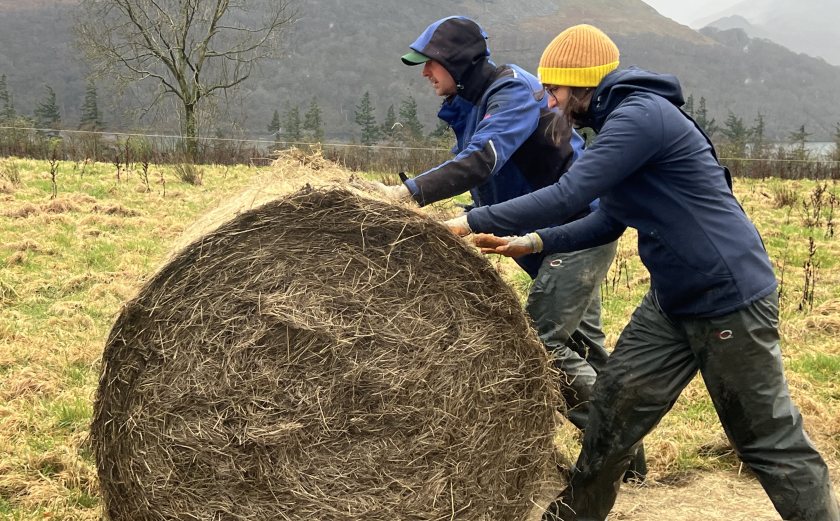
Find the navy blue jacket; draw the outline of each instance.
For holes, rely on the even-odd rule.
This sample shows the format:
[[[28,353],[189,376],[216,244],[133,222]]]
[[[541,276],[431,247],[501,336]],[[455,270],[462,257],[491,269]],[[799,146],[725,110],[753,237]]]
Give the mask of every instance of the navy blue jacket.
[[[587,151],[555,185],[504,203],[472,210],[467,219],[473,231],[507,235],[525,229],[537,230],[544,242],[545,252],[575,251],[616,240],[628,226],[637,229],[640,258],[650,272],[652,289],[663,311],[676,316],[718,316],[740,309],[772,292],[777,287],[772,267],[758,232],[730,191],[723,169],[714,156],[710,143],[678,107],[684,102],[677,78],[632,68],[609,73],[597,87],[582,126],[590,126],[599,134]],[[582,219],[568,224],[540,230],[586,207],[591,200],[600,197],[600,208]]]

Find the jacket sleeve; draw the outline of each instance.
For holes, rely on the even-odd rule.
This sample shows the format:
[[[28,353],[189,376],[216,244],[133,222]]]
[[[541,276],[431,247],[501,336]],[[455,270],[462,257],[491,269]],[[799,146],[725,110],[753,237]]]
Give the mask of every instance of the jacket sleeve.
[[[405,182],[418,204],[423,205],[457,195],[482,184],[499,171],[512,155],[536,129],[539,119],[539,105],[526,81],[510,78],[491,86],[492,91],[488,95],[487,110],[472,136],[456,157]]]
[[[562,253],[582,250],[609,243],[619,238],[627,228],[624,224],[611,217],[603,210],[599,209],[582,218],[560,226],[542,229],[537,231],[543,242],[543,254]]]
[[[609,116],[600,133],[593,143],[558,181],[552,185],[523,196],[498,204],[477,208],[466,214],[472,231],[503,235],[520,234],[524,230],[536,230],[566,220],[639,170],[659,152],[662,141],[662,117],[657,105],[643,99],[628,98]]]

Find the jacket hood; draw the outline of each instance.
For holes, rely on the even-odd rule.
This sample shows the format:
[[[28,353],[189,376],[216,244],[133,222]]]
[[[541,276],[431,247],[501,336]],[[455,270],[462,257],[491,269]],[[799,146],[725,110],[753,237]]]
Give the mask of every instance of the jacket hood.
[[[409,47],[413,50],[426,56],[440,63],[450,73],[457,84],[461,85],[465,80],[471,71],[477,67],[483,68],[489,61],[490,52],[487,46],[487,34],[477,23],[470,19],[462,16],[452,16],[437,21],[431,24]]]
[[[681,107],[685,102],[679,81],[674,75],[651,72],[634,67],[614,71],[605,76],[596,88],[586,114],[576,122],[582,127],[590,127],[598,132],[609,115],[627,96],[633,93],[649,93],[657,95],[667,100],[676,106]]]

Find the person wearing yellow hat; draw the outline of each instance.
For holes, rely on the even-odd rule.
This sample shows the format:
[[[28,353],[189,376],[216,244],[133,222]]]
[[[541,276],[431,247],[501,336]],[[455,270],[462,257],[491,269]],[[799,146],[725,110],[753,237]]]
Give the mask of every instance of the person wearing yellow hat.
[[[614,504],[622,476],[637,445],[671,408],[682,390],[700,372],[728,438],[743,462],[752,469],[784,520],[839,521],[840,515],[826,464],[803,429],[802,417],[790,398],[779,346],[777,285],[773,268],[758,232],[732,193],[728,170],[720,164],[709,137],[680,107],[685,103],[676,77],[632,68],[618,70],[619,50],[608,36],[591,25],[578,25],[561,32],[546,48],[539,63],[539,77],[550,97],[549,102],[577,126],[590,127],[598,134],[578,161],[553,185],[518,198],[474,210],[446,223],[455,233],[484,232],[473,239],[484,251],[516,257],[521,254],[568,252],[616,240],[629,226],[637,230],[639,256],[650,273],[650,290],[634,312],[596,381],[581,452],[566,488],[544,514],[544,520],[604,520]],[[600,197],[599,208],[580,220],[558,226],[553,224]],[[537,230],[519,237],[522,229]]]

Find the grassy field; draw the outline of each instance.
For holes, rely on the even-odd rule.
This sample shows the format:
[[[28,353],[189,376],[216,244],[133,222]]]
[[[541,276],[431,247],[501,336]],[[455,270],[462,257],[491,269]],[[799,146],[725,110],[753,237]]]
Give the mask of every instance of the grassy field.
[[[49,163],[14,159],[0,161],[0,519],[98,519],[100,515],[94,461],[85,443],[102,351],[108,331],[119,310],[163,260],[185,228],[210,208],[238,193],[263,171],[247,167],[204,167],[202,185],[185,184],[173,168],[152,166],[146,183],[138,167],[117,173],[113,164],[58,163],[53,177]],[[836,480],[840,464],[840,342],[836,340],[840,331],[840,238],[834,237],[838,187],[806,181],[736,180],[736,193],[762,233],[781,280],[783,350],[792,392],[805,417],[809,433],[830,463]],[[738,472],[739,463],[727,448],[714,412],[700,381],[695,381],[647,442],[653,481],[677,488],[691,475]],[[611,344],[648,285],[648,276],[635,254],[635,237],[628,233],[622,240],[616,262],[603,288],[605,324]],[[528,281],[507,261],[495,260],[501,271],[524,295]],[[573,458],[578,447],[571,440],[563,449]]]

